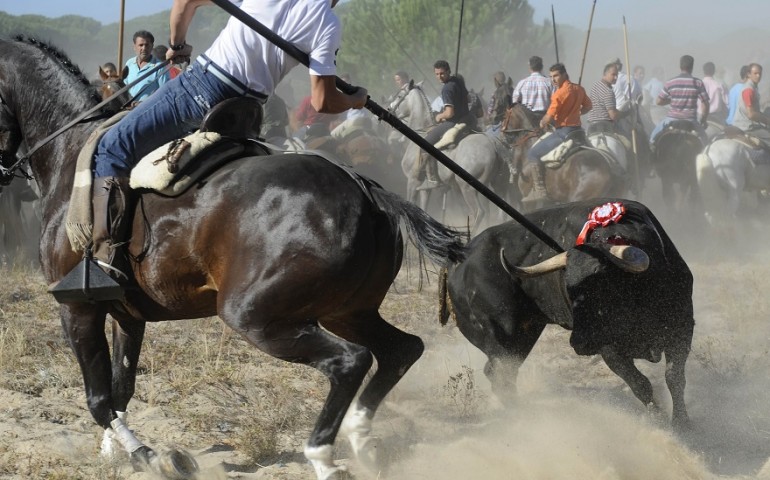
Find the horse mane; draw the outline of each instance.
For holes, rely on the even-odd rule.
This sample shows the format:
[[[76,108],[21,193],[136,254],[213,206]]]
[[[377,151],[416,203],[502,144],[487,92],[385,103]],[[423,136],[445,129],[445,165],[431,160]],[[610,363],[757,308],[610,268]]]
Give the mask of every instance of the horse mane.
[[[101,101],[95,86],[88,80],[78,65],[77,65],[61,50],[57,47],[49,43],[33,37],[20,34],[13,36],[13,40],[33,46],[54,60],[60,65],[88,90],[91,96],[97,103]]]

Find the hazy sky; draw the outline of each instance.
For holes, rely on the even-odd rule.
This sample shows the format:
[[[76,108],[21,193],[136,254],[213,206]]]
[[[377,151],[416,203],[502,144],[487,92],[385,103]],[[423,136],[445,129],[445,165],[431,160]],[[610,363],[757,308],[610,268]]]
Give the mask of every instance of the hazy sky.
[[[746,25],[759,26],[766,25],[770,19],[767,0],[618,0],[597,0],[593,23],[594,27],[613,27],[622,25],[622,16],[626,16],[628,28],[649,28],[658,25],[673,26],[683,18],[691,18],[687,30],[695,34],[699,28],[702,35],[707,35],[707,30],[715,28],[728,29]],[[13,14],[39,14],[51,17],[74,14],[92,17],[104,23],[117,22],[120,14],[120,0],[0,0],[0,10]],[[551,4],[555,10],[557,23],[572,24],[583,28],[587,27],[593,0],[528,0],[535,9],[535,19],[539,24],[546,17],[550,18]],[[126,19],[170,9],[172,0],[126,0]],[[740,13],[754,11],[756,15]],[[459,7],[461,0],[448,0],[457,2]],[[477,2],[483,0],[468,0]]]
[[[706,40],[715,32],[723,32],[745,26],[764,27],[770,20],[770,13],[767,0],[597,0],[593,23],[595,28],[620,27],[625,14],[629,32],[657,27],[665,27],[671,31],[674,38],[700,40]],[[38,14],[52,17],[73,14],[91,17],[105,24],[118,21],[120,17],[120,0],[0,0],[0,10],[12,14]],[[569,24],[585,29],[588,25],[593,0],[528,0],[535,9],[534,19],[538,23],[551,16],[551,5],[555,11],[557,24]],[[126,0],[125,19],[156,13],[170,8],[172,0]],[[681,29],[683,18],[688,18],[687,28]],[[757,12],[754,15],[738,12]],[[457,2],[458,8],[461,0],[448,0]]]

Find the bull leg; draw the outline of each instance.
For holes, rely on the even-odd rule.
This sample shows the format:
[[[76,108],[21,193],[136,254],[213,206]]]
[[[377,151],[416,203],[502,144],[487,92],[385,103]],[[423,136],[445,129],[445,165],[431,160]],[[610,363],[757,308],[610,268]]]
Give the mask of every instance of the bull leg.
[[[671,347],[665,349],[666,368],[665,377],[667,386],[671,395],[673,407],[672,412],[672,426],[674,430],[680,432],[686,430],[689,426],[689,419],[684,399],[684,392],[686,383],[685,372],[685,365],[689,352],[689,341],[683,341]]]
[[[517,379],[519,369],[533,348],[545,328],[546,323],[533,320],[516,321],[510,334],[510,343],[501,347],[496,347],[493,353],[487,353],[489,359],[484,368],[484,372],[491,384],[492,390],[495,395],[503,404],[510,406],[515,402],[517,390]]]
[[[319,327],[317,323],[306,321],[300,324],[281,322],[274,318],[266,319],[258,325],[240,318],[234,321],[227,316],[228,309],[221,309],[223,319],[250,342],[269,355],[291,362],[312,366],[324,374],[330,380],[330,390],[322,410],[305,448],[305,455],[313,466],[319,480],[329,480],[339,478],[344,468],[336,465],[333,460],[333,444],[345,414],[363,381],[373,362],[371,352],[365,347],[351,343],[336,336]]]
[[[653,398],[653,390],[650,382],[636,367],[633,362],[633,359],[619,354],[610,347],[603,347],[600,352],[603,359],[609,368],[622,379],[626,382],[636,397],[648,408],[656,409],[657,407]]]
[[[357,402],[351,406],[342,424],[341,430],[348,438],[358,461],[372,471],[378,471],[377,451],[379,448],[378,439],[370,434],[372,419],[377,409],[386,396],[400,380],[408,370],[420,357],[424,350],[424,344],[420,338],[402,331],[386,322],[376,310],[356,318],[355,323],[324,325],[334,333],[351,342],[362,345],[370,350],[377,361],[377,370],[362,391]]]

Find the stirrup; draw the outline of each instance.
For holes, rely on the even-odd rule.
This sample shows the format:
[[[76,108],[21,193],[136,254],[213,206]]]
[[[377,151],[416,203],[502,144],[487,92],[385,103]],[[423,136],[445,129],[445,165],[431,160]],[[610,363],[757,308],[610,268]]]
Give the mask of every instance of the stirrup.
[[[428,190],[443,187],[444,185],[443,183],[437,180],[435,180],[425,179],[422,184],[415,189],[419,191],[422,190]]]
[[[92,303],[101,301],[124,300],[124,288],[102,269],[92,258],[85,257],[77,266],[58,282],[50,286],[48,290],[59,303]]]

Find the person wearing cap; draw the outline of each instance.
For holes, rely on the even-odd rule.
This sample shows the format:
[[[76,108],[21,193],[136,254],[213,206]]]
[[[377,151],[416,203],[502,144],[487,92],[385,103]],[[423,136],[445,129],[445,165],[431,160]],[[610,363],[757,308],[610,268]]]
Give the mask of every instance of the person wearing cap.
[[[543,118],[550,105],[552,95],[554,91],[554,85],[550,78],[542,74],[543,66],[543,59],[538,56],[532,56],[529,60],[529,65],[530,75],[519,81],[514,89],[512,96],[512,102],[521,104],[533,113],[537,123]]]
[[[197,129],[206,113],[214,106],[227,99],[241,97],[253,97],[263,102],[274,91],[275,87],[299,62],[237,19],[231,18],[209,48],[195,59],[183,73],[163,85],[160,89],[130,112],[100,139],[94,157],[93,208],[93,254],[98,264],[119,283],[125,283],[127,275],[111,264],[123,261],[122,255],[116,255],[130,229],[132,205],[129,184],[130,171],[139,160],[157,148]],[[336,57],[341,41],[341,23],[332,10],[338,0],[313,0],[274,2],[267,4],[259,0],[243,0],[241,10],[301,50],[309,53],[310,88],[313,106],[322,113],[340,113],[351,108],[362,108],[368,99],[367,90],[360,88],[350,95],[336,89]],[[186,43],[187,33],[198,7],[210,3],[206,0],[174,0],[170,15],[170,40],[166,59],[187,61],[192,53],[192,47]]]
[[[512,91],[510,78],[502,71],[498,71],[493,76],[493,81],[495,86],[495,90],[492,95],[489,102],[486,113],[487,117],[488,131],[493,133],[498,131],[506,113],[507,108],[511,106]]]

